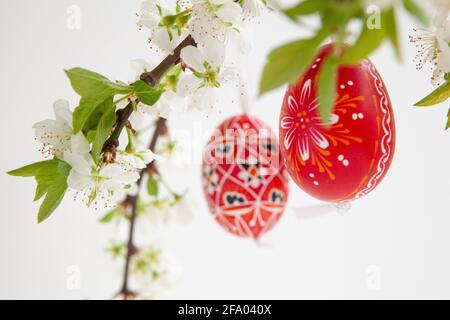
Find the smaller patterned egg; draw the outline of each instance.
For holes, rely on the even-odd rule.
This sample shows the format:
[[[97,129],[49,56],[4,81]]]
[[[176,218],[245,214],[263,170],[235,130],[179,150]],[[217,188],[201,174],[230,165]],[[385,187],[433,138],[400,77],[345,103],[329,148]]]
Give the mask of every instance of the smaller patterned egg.
[[[204,151],[202,169],[202,182],[208,206],[215,220],[226,230],[234,235],[256,239],[270,230],[279,219],[284,211],[288,195],[288,178],[281,159],[277,142],[269,127],[253,116],[245,115],[239,115],[228,119],[221,124],[210,139]]]

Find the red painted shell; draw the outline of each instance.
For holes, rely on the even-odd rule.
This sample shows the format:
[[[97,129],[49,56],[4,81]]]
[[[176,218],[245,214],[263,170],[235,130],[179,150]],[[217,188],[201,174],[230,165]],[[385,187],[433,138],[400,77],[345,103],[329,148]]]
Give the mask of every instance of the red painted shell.
[[[206,146],[203,157],[202,172],[202,181],[205,195],[209,209],[218,223],[229,232],[235,235],[257,239],[263,234],[269,231],[279,219],[284,211],[288,195],[288,176],[283,166],[277,142],[269,127],[254,117],[246,115],[240,115],[228,119],[221,124]]]
[[[327,121],[330,127],[326,128],[321,125],[322,121],[318,108],[317,87],[318,73],[324,60],[331,53],[332,45],[323,47],[311,66],[293,87],[288,88],[283,103],[280,119],[280,148],[290,175],[301,188],[312,196],[325,201],[336,202],[347,201],[359,198],[369,193],[380,183],[390,166],[395,149],[395,128],[393,112],[387,90],[380,75],[373,64],[367,59],[354,66],[343,66],[338,69],[337,97],[332,115]]]

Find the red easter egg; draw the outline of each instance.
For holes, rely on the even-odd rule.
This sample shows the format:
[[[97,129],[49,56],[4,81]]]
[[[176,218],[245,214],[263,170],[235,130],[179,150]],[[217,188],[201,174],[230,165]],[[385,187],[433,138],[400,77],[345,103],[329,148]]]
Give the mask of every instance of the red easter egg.
[[[338,71],[337,95],[332,115],[323,122],[319,113],[317,91],[318,74],[323,62],[332,52],[332,44],[322,48],[313,63],[294,86],[288,88],[283,102],[280,119],[280,140],[281,150],[288,172],[294,180],[304,191],[321,200],[332,202],[350,201],[364,196],[373,190],[381,181],[389,169],[395,149],[395,124],[390,99],[384,82],[373,64],[367,59],[356,65],[350,66],[341,66]],[[322,126],[326,121],[329,126]]]
[[[288,177],[284,168],[277,141],[269,127],[254,117],[247,115],[240,115],[228,119],[221,124],[210,139],[204,151],[202,167],[202,180],[204,191],[208,206],[215,220],[225,229],[234,235],[256,239],[271,229],[281,216],[285,208],[288,195]]]

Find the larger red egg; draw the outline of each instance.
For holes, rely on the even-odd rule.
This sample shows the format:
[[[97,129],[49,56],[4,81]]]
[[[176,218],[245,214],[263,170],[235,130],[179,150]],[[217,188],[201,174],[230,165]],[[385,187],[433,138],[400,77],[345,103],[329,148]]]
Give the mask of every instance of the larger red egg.
[[[276,137],[272,133],[269,127],[253,116],[245,115],[239,115],[228,119],[221,124],[208,142],[204,152],[202,168],[202,179],[204,191],[208,206],[215,220],[227,231],[238,236],[257,239],[270,230],[280,218],[285,208],[288,195],[288,176],[283,164]]]
[[[308,70],[302,75],[296,84],[287,90],[283,103],[280,119],[280,145],[287,169],[294,180],[304,191],[321,200],[332,202],[350,201],[364,196],[373,190],[381,181],[388,171],[393,157],[395,145],[395,126],[391,102],[385,85],[375,66],[367,59],[356,65],[339,67],[337,78],[337,96],[331,117],[325,120],[319,114],[317,91],[318,75],[323,62],[331,53],[333,47],[329,45],[323,47]]]

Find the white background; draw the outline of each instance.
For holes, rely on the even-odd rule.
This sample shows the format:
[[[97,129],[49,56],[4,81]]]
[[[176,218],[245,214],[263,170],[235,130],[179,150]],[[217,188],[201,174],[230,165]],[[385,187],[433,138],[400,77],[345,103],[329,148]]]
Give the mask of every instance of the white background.
[[[267,298],[450,298],[450,261],[449,254],[450,232],[450,132],[443,131],[448,105],[419,110],[411,105],[432,90],[427,71],[417,72],[412,61],[416,50],[407,41],[414,22],[401,15],[401,37],[405,55],[403,65],[395,60],[391,48],[386,44],[372,58],[390,91],[397,124],[397,147],[394,161],[389,173],[381,185],[367,197],[354,203],[351,212],[343,216],[336,214],[310,219],[300,219],[288,211],[273,232],[264,239],[266,246],[260,247],[251,242],[228,235],[212,219],[202,198],[199,165],[174,170],[171,179],[181,189],[189,185],[196,205],[195,220],[189,225],[175,225],[169,228],[165,243],[185,272],[173,291],[171,298],[214,299]],[[39,203],[32,203],[35,185],[32,179],[21,179],[8,176],[3,172],[42,159],[37,150],[39,146],[33,139],[32,123],[52,116],[51,102],[59,98],[69,99],[74,106],[77,100],[62,70],[75,66],[93,69],[114,79],[132,79],[133,74],[128,65],[130,59],[155,57],[146,42],[146,33],[135,26],[139,0],[128,1],[110,0],[34,1],[0,1],[0,87],[2,100],[0,123],[1,154],[0,175],[0,298],[110,298],[120,286],[120,266],[113,265],[104,250],[113,234],[111,228],[97,223],[101,211],[89,210],[68,196],[50,219],[41,225],[35,223]],[[255,97],[262,67],[268,50],[277,45],[305,34],[303,30],[276,14],[267,14],[253,30],[254,52],[243,61],[251,92]],[[280,89],[254,101],[253,113],[275,128],[284,90]],[[238,103],[224,105],[222,114],[202,119],[203,125],[211,129],[225,117],[240,112]],[[81,8],[81,30],[71,30],[66,27],[67,7],[73,3]],[[290,207],[319,204],[291,183]],[[72,265],[79,266],[81,271],[81,289],[70,290],[66,288],[67,268]],[[198,115],[179,116],[170,123],[171,127],[190,129]]]

